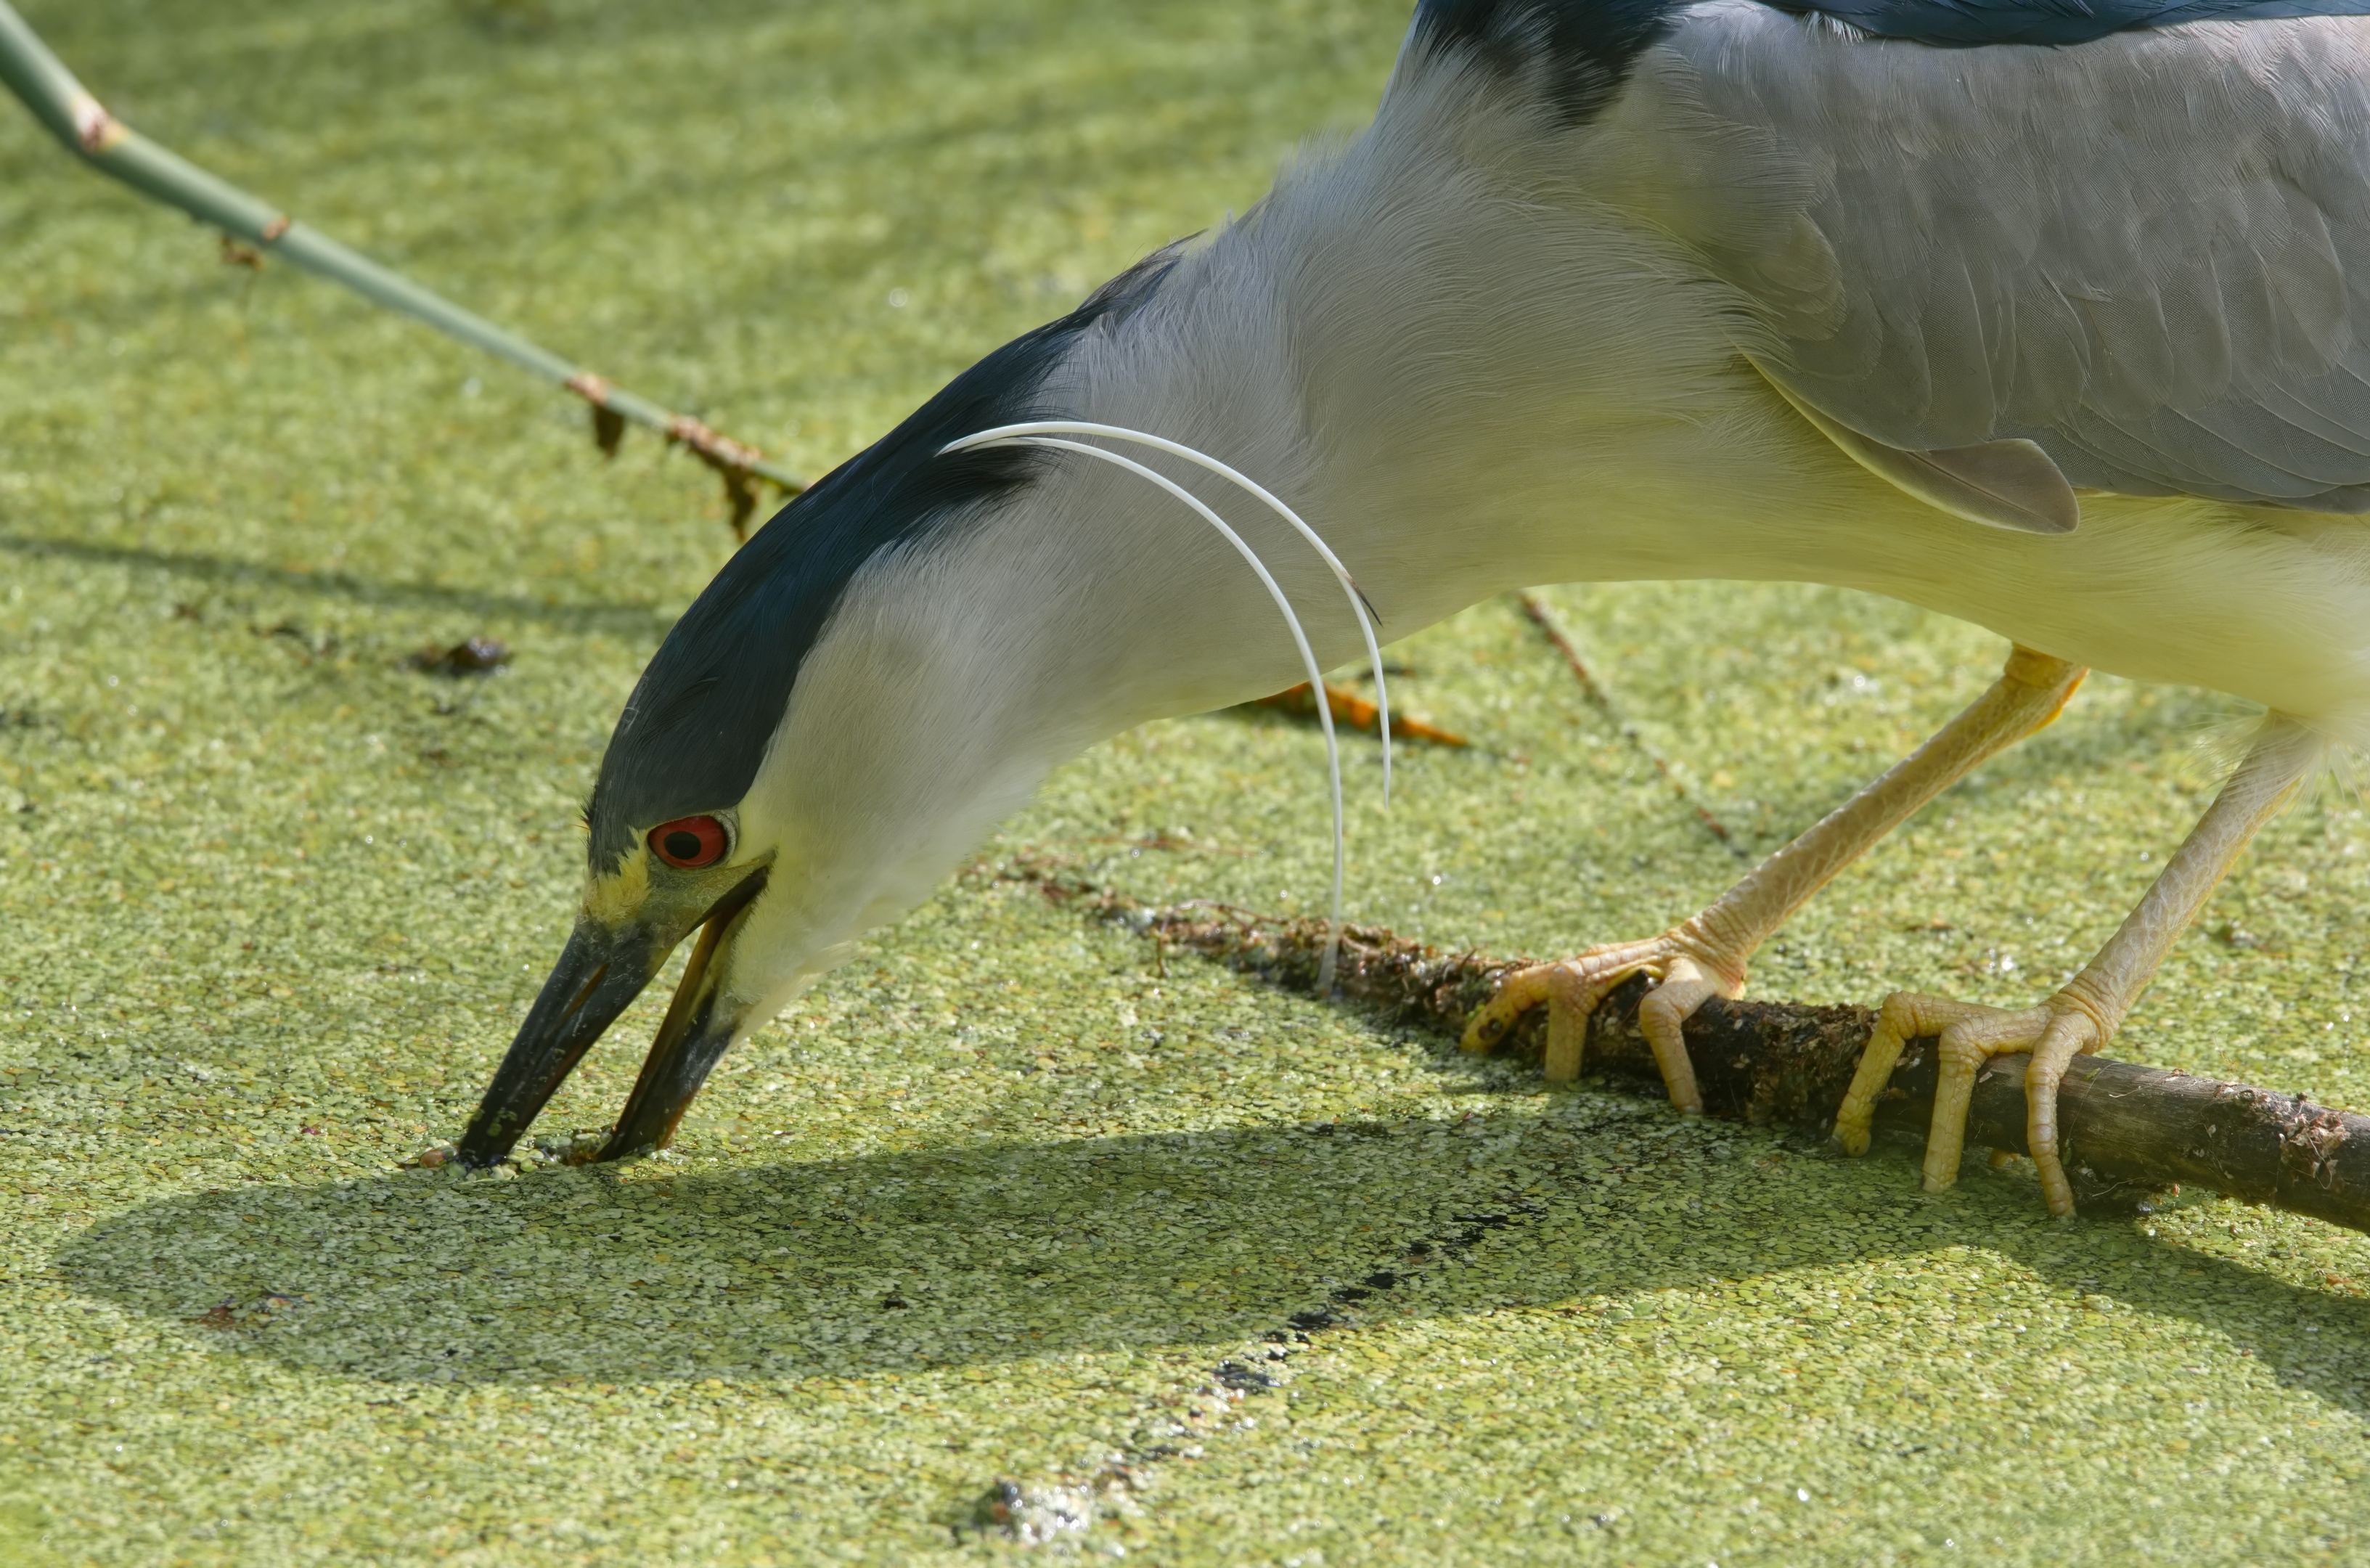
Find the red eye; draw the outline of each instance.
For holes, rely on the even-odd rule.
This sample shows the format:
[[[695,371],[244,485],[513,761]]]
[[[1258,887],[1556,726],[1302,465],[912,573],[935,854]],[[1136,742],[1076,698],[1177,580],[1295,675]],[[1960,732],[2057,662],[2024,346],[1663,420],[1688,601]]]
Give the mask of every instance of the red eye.
[[[730,844],[724,824],[714,816],[702,814],[683,818],[659,825],[649,832],[647,841],[652,852],[667,863],[679,868],[698,869],[711,865],[722,857]]]

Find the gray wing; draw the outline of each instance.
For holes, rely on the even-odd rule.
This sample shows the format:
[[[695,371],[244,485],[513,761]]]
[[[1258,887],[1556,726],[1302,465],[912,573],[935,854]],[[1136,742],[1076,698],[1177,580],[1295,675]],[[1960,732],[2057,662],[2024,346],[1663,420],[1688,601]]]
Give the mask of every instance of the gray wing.
[[[2370,510],[2370,21],[2350,18],[2201,24],[2058,49],[2016,46],[1951,49],[1884,41],[1741,0],[1716,0],[1689,11],[1609,112],[1603,166],[1621,199],[1698,248],[1742,291],[1765,339],[1754,356],[1796,400],[1881,444],[1916,452],[2020,439],[2035,443],[2077,487],[2353,512]]]

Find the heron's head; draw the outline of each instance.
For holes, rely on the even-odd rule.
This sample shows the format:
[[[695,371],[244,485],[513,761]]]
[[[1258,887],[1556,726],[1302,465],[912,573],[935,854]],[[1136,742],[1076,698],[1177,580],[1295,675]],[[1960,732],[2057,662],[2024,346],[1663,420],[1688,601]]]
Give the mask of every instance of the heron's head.
[[[963,623],[982,574],[997,570],[964,546],[1014,504],[1041,467],[1041,455],[1007,448],[945,452],[957,438],[1043,412],[1066,357],[1081,336],[1125,314],[1168,269],[1166,251],[1102,290],[1072,315],[1006,346],[964,374],[889,435],[795,499],[731,559],[667,636],[624,708],[588,806],[588,870],[572,933],[460,1143],[463,1161],[480,1166],[502,1159],[579,1059],[688,940],[692,951],[639,1078],[599,1159],[662,1147],[713,1065],[741,1035],[765,1022],[859,933],[915,905],[982,834],[1028,796],[1050,761],[1048,739],[981,711],[1002,693],[1025,703],[1026,674],[981,668],[982,628]]]

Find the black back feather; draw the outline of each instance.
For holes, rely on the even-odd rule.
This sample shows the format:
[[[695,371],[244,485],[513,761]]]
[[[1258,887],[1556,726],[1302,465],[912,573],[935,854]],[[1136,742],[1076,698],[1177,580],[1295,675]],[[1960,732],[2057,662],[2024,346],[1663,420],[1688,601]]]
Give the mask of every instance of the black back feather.
[[[790,697],[800,669],[856,572],[882,551],[927,538],[1027,482],[1041,457],[1024,449],[1002,448],[940,456],[940,448],[965,434],[1046,415],[1039,402],[1047,377],[1080,334],[1141,306],[1174,265],[1182,241],[1139,262],[1064,317],[998,349],[960,375],[883,438],[791,500],[731,559],[671,630],[635,687],[613,734],[587,813],[593,866],[612,866],[640,831],[681,816],[731,808],[744,797]]]
[[[1466,52],[1494,75],[1545,93],[1559,123],[1576,126],[1593,118],[1625,82],[1637,57],[1668,33],[1671,15],[1680,7],[1680,0],[1422,0],[1414,16],[1409,48],[1438,52]]]

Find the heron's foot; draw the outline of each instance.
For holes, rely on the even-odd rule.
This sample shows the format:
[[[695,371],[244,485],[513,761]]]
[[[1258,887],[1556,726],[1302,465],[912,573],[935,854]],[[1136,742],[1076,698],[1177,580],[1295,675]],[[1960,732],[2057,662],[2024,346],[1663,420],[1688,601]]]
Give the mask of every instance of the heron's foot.
[[[1860,1155],[1870,1147],[1871,1115],[1907,1040],[1939,1035],[1939,1073],[1923,1169],[1923,1186],[1929,1192],[1942,1191],[1956,1182],[1963,1151],[1966,1120],[1974,1082],[1985,1063],[1995,1055],[2031,1053],[2026,1076],[2029,1146],[2051,1214],[2065,1217],[2074,1213],[2074,1196],[2057,1150],[2057,1090],[2073,1057],[2097,1051],[2113,1032],[2090,1008],[2068,992],[2061,992],[2036,1007],[2009,1010],[1912,993],[1888,996],[1836,1120],[1835,1136],[1847,1153]]]
[[[1740,995],[1745,978],[1742,963],[1730,963],[1672,932],[1659,937],[1594,948],[1569,960],[1516,970],[1504,976],[1495,996],[1468,1020],[1462,1043],[1467,1051],[1487,1053],[1502,1041],[1524,1014],[1543,1004],[1548,1009],[1548,1034],[1543,1074],[1549,1082],[1568,1082],[1579,1076],[1587,1022],[1603,997],[1631,974],[1644,973],[1661,982],[1639,1007],[1639,1026],[1652,1048],[1673,1104],[1684,1113],[1701,1113],[1702,1100],[1682,1035],[1685,1022],[1710,997]]]

